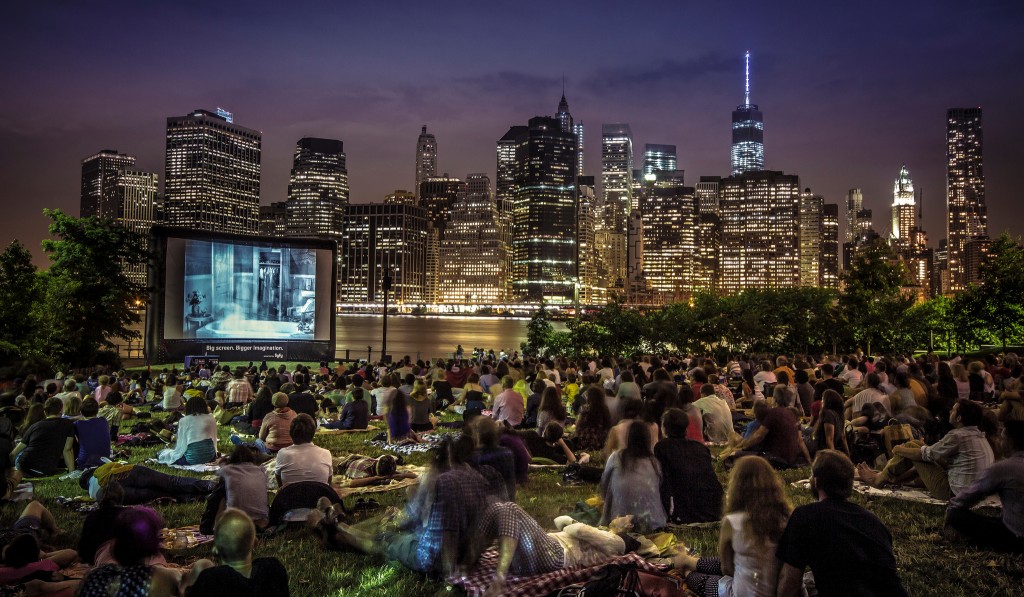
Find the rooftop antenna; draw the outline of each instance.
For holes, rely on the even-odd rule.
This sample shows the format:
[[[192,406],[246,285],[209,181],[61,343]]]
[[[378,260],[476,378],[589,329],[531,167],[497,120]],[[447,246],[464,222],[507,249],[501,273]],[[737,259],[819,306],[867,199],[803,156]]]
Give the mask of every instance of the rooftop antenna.
[[[562,95],[564,98],[565,94],[565,76],[563,71],[562,78]]]
[[[748,49],[745,54],[745,106],[750,106],[750,53]]]

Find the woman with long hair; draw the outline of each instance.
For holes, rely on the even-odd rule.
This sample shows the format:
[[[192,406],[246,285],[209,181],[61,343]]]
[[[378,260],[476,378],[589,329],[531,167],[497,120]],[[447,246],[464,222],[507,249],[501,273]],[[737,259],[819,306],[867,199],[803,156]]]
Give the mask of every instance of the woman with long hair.
[[[185,403],[185,416],[179,421],[177,431],[177,441],[175,447],[162,450],[157,455],[158,461],[163,464],[195,465],[213,462],[217,457],[217,425],[216,421],[209,411],[208,405],[204,398],[195,395]]]
[[[604,505],[600,524],[604,525],[621,516],[633,515],[634,528],[639,532],[651,531],[665,526],[667,518],[660,496],[662,477],[661,468],[652,451],[650,431],[646,422],[636,419],[629,424],[625,445],[611,454],[606,463],[600,484]]]
[[[754,375],[751,369],[747,368],[742,370],[742,392],[744,404],[749,405],[758,400],[763,400],[764,396],[754,379]]]
[[[553,386],[548,386],[543,390],[537,417],[537,430],[542,436],[545,427],[550,423],[555,423],[564,427],[568,416],[565,406],[558,394],[557,389]]]
[[[146,563],[160,554],[162,545],[161,532],[165,525],[161,515],[146,507],[122,509],[115,520],[111,553],[116,563],[100,566],[92,570],[82,583],[77,594],[82,597],[97,597],[111,595],[144,595],[155,597],[178,595],[180,574],[168,568]]]
[[[675,566],[686,574],[686,584],[693,593],[704,596],[775,597],[781,563],[776,557],[777,546],[792,510],[780,478],[768,461],[756,456],[749,456],[737,460],[729,479],[719,541],[719,556],[698,558],[682,552],[676,559]]]
[[[808,447],[809,451],[812,455],[819,450],[828,449],[838,450],[849,455],[849,448],[846,437],[844,419],[844,401],[837,391],[829,389],[822,394],[822,407],[813,432],[812,441]]]
[[[410,394],[409,406],[411,407],[411,430],[418,432],[423,432],[432,430],[434,425],[430,418],[432,411],[433,403],[429,398],[425,384],[418,379],[414,384]]]
[[[397,392],[392,399],[390,406],[385,416],[388,427],[388,443],[420,443],[419,436],[411,429],[412,408],[406,395],[402,392]]]
[[[971,387],[966,367],[960,363],[956,363],[951,366],[951,371],[957,387],[957,399],[967,399],[970,397]]]
[[[577,450],[590,451],[600,450],[606,443],[612,422],[610,412],[605,401],[605,393],[599,387],[591,386],[585,392],[586,401],[580,412],[572,440]]]

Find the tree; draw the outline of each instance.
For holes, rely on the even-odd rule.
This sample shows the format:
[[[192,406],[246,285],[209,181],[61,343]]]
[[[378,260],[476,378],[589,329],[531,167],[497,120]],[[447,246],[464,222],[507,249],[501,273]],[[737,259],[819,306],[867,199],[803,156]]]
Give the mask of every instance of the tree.
[[[0,342],[5,343],[6,352],[15,353],[8,356],[16,356],[20,352],[24,352],[29,342],[35,335],[35,321],[30,315],[34,305],[39,301],[40,291],[36,268],[32,261],[32,255],[18,240],[14,240],[0,255]]]
[[[553,327],[550,321],[549,313],[546,308],[546,304],[543,299],[538,309],[532,316],[527,326],[527,340],[521,343],[521,349],[524,354],[531,355],[543,354],[545,348],[549,346],[553,332]]]
[[[844,274],[845,288],[839,299],[839,307],[848,323],[848,335],[854,344],[865,344],[867,353],[871,352],[872,345],[890,350],[906,350],[908,341],[905,328],[907,310],[915,303],[913,294],[904,290],[909,280],[908,272],[903,264],[895,260],[888,246],[879,240],[860,249],[852,259],[850,270]]]
[[[1005,232],[990,245],[987,257],[981,262],[980,273],[982,282],[980,286],[981,306],[979,317],[992,334],[996,336],[1005,350],[1009,339],[1021,338],[1021,323],[1024,319],[1024,249]]]
[[[65,214],[60,210],[44,209],[44,214],[50,219],[49,232],[53,238],[43,241],[43,247],[51,261],[50,269],[41,275],[42,300],[36,302],[33,314],[40,324],[37,338],[40,351],[51,356],[56,362],[72,366],[86,366],[94,363],[102,348],[113,348],[112,338],[137,339],[140,334],[129,326],[139,323],[139,316],[132,308],[134,301],[145,293],[146,288],[130,279],[124,272],[124,265],[145,264],[149,258],[140,238],[113,222],[93,217],[77,218]]]

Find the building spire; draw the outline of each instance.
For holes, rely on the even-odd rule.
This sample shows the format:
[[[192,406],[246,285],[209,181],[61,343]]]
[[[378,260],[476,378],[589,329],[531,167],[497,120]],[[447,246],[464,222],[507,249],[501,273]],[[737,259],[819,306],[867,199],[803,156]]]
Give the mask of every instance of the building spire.
[[[750,51],[748,50],[745,54],[745,97],[744,106],[750,106]]]

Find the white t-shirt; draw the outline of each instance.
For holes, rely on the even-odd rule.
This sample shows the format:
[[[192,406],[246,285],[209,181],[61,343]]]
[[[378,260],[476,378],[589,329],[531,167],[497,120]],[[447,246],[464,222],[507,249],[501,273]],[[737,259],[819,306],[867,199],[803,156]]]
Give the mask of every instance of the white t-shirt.
[[[276,456],[276,470],[281,479],[282,487],[297,482],[311,481],[329,484],[333,470],[332,454],[327,449],[321,448],[312,443],[294,445],[281,449]]]

